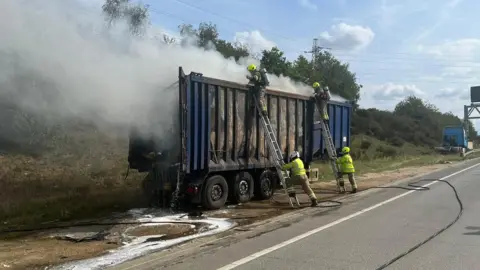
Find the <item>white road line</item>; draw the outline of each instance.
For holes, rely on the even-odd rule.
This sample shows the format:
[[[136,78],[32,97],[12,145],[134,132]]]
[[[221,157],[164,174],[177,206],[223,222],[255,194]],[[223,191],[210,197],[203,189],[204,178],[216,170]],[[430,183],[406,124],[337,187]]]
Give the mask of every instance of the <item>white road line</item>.
[[[411,190],[369,207],[337,220],[323,226],[307,232],[283,242],[266,249],[260,251],[222,267],[216,270],[229,270],[245,264],[256,259],[279,249],[294,243],[316,233],[320,232],[324,230],[332,227],[343,222],[351,219],[384,205],[408,195],[416,191],[417,190]],[[444,180],[449,178],[480,165],[480,163],[476,164],[456,172],[439,179],[440,180]],[[427,187],[436,183],[439,181],[434,181],[421,186],[423,187]]]

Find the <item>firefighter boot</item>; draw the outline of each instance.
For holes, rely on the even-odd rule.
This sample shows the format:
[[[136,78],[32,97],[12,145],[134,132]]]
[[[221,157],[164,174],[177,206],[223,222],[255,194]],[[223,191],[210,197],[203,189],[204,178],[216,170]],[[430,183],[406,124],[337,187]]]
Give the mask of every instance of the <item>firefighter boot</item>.
[[[348,175],[349,181],[350,183],[352,188],[352,192],[350,193],[356,193],[357,191],[357,186],[354,175],[355,174],[351,173]]]
[[[346,191],[343,179],[339,181],[339,185],[340,193],[344,194],[345,192],[346,194]]]

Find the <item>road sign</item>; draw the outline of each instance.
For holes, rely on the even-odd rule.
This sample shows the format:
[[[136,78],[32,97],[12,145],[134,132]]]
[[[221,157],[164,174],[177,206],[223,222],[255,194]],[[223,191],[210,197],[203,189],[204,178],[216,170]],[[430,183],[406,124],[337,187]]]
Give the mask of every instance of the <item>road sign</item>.
[[[480,86],[472,86],[470,90],[471,102],[473,103],[480,102]]]

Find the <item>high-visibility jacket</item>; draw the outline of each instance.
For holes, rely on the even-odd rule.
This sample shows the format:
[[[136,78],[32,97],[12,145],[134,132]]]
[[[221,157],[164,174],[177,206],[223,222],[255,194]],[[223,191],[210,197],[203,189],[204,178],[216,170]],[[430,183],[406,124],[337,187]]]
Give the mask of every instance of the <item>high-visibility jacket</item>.
[[[305,170],[303,161],[299,158],[297,158],[292,161],[282,166],[282,170],[291,170],[291,176],[297,176],[306,175],[306,170]]]
[[[340,169],[342,173],[354,173],[355,171],[352,158],[351,158],[350,154],[344,154],[344,155],[338,158],[336,163],[340,165]]]

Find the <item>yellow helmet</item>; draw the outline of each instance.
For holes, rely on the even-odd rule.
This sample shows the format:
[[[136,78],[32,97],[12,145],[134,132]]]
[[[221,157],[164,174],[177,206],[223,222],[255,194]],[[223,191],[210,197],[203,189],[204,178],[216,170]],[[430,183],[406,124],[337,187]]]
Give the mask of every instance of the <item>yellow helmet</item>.
[[[313,88],[317,88],[321,86],[320,85],[318,82],[314,82],[312,86]]]
[[[343,147],[342,149],[342,153],[349,153],[350,152],[350,148],[348,147]]]
[[[252,71],[256,70],[256,65],[252,64],[251,64],[247,67],[248,71]]]

